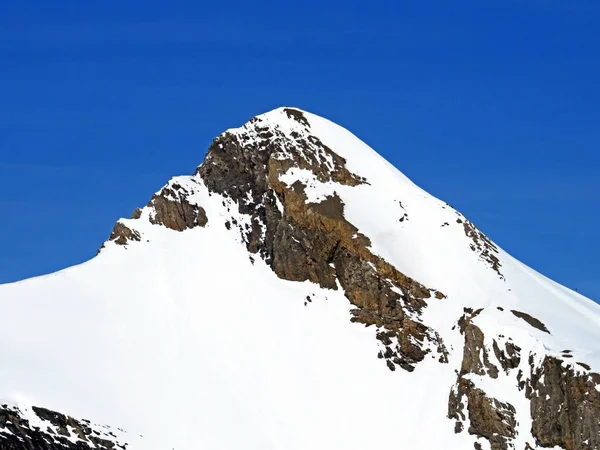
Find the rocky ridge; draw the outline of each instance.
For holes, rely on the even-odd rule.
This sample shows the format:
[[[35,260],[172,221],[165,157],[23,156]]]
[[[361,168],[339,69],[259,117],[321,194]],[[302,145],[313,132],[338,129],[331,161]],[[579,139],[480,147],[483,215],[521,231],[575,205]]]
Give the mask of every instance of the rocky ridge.
[[[19,407],[2,404],[0,408],[0,449],[7,450],[85,450],[89,449],[106,450],[126,450],[128,444],[119,437],[107,426],[95,425],[84,419],[78,420],[60,413],[43,408],[34,406],[25,410]],[[119,435],[124,435],[124,430],[117,430]]]

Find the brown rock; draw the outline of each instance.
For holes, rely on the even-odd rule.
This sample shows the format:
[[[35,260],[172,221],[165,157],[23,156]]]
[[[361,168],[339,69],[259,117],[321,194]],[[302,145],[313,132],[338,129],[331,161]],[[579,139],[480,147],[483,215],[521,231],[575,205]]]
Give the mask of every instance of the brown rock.
[[[530,315],[526,313],[514,310],[510,310],[516,317],[520,318],[525,321],[530,325],[535,328],[547,333],[550,334],[549,330],[547,328],[541,321]]]
[[[113,241],[119,245],[125,245],[131,241],[140,241],[141,239],[139,232],[136,231],[129,228],[121,222],[117,222],[114,227],[112,232],[109,238],[109,241]]]
[[[496,340],[494,338],[493,345],[493,350],[496,357],[500,363],[503,369],[507,372],[511,369],[515,368],[519,366],[521,360],[520,355],[521,349],[517,346],[511,342],[506,342],[504,351],[500,348]]]
[[[153,223],[162,225],[173,230],[180,231],[198,226],[204,227],[208,221],[205,210],[200,206],[190,203],[188,198],[190,194],[185,188],[174,182],[173,184],[162,189],[158,194],[154,195],[148,205],[154,209],[149,220]]]
[[[511,405],[507,403],[503,403],[494,398],[488,397],[481,389],[470,389],[467,394],[468,400],[468,407],[470,423],[469,433],[483,437],[489,440],[492,450],[508,450],[508,443],[510,439],[515,437],[515,429],[516,425],[515,414],[515,408]]]
[[[482,311],[478,310],[471,313],[467,312],[463,316],[459,321],[459,325],[464,338],[463,356],[460,374],[461,376],[468,373],[473,373],[479,375],[488,375],[492,378],[498,378],[498,368],[490,360],[488,351],[484,344],[485,338],[484,334],[480,328],[470,321]]]
[[[600,393],[598,389],[600,382],[600,374],[592,373],[577,375],[571,366],[564,366],[562,361],[554,357],[547,356],[538,368],[532,368],[532,377],[526,393],[531,400],[532,432],[539,444],[544,447],[551,447],[558,446],[567,450],[591,450],[600,448]]]

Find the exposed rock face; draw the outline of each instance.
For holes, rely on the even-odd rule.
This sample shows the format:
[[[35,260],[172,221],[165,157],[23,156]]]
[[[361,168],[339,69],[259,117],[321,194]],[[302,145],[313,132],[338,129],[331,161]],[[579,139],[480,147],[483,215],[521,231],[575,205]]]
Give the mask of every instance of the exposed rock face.
[[[478,375],[488,375],[493,378],[498,378],[498,369],[490,360],[489,354],[484,344],[484,334],[481,329],[471,322],[484,310],[480,309],[474,311],[470,308],[464,308],[464,314],[458,321],[459,330],[464,337],[463,356],[459,376],[471,373]]]
[[[505,343],[505,348],[501,349],[497,341],[495,339],[493,342],[493,350],[495,355],[497,359],[500,363],[502,367],[507,373],[511,369],[517,368],[520,364],[521,360],[521,350],[519,347],[509,340],[509,341]]]
[[[480,328],[470,322],[464,329],[465,343],[463,353],[463,357],[460,374],[463,375],[468,373],[472,373],[478,375],[488,375],[492,378],[498,378],[498,369],[490,360],[489,354],[484,345],[484,335]]]
[[[540,365],[536,365],[534,356],[530,354],[528,375],[519,369],[516,377],[519,388],[530,401],[530,413],[532,420],[532,434],[540,447],[559,447],[568,450],[588,450],[600,448],[600,375],[595,373],[576,373],[572,366],[557,358],[546,356]],[[464,337],[463,357],[457,381],[449,396],[448,418],[455,420],[455,432],[460,433],[466,429],[471,434],[488,439],[492,450],[506,450],[514,447],[511,441],[516,435],[515,408],[511,405],[489,396],[469,379],[470,374],[495,378],[499,376],[498,367],[490,361],[492,355],[485,345],[484,331],[472,322],[482,311],[465,308],[465,314],[458,320],[458,326]],[[492,344],[493,354],[505,373],[510,374],[512,370],[521,367],[522,350],[508,337],[503,343],[493,338]],[[535,327],[547,331],[542,323],[524,313],[514,314],[534,323]]]
[[[153,211],[150,217],[151,223],[160,224],[175,231],[181,231],[199,226],[204,227],[208,221],[205,210],[201,206],[191,202],[189,198],[191,194],[188,190],[176,182],[166,185],[158,194],[153,196],[148,205]]]
[[[135,230],[131,229],[121,222],[117,222],[114,227],[112,232],[109,238],[109,240],[114,242],[119,245],[125,245],[131,241],[140,241],[140,234]]]
[[[468,433],[487,439],[490,443],[492,450],[505,450],[510,449],[509,440],[515,437],[515,431],[516,423],[514,406],[501,402],[494,398],[489,397],[480,389],[476,388],[472,382],[461,377],[456,386],[451,392],[449,402],[449,418],[456,419],[455,430],[456,434],[462,432],[468,415],[469,422]],[[465,401],[467,408],[465,413]]]
[[[449,399],[448,418],[456,420],[454,432],[459,433],[464,430],[467,417],[465,407],[468,412],[469,425],[467,431],[471,434],[488,439],[492,450],[506,450],[510,448],[510,439],[514,438],[516,434],[515,410],[513,406],[488,396],[484,391],[478,388],[465,376],[469,374],[488,376],[492,378],[497,378],[499,373],[497,366],[491,363],[489,353],[484,344],[484,335],[482,330],[471,321],[483,310],[474,311],[465,307],[465,313],[458,322],[459,328],[464,337],[463,358],[456,385],[451,390]]]
[[[309,280],[327,289],[343,288],[346,296],[356,308],[353,312],[353,321],[381,328],[380,339],[386,349],[381,354],[392,371],[397,365],[409,371],[432,350],[438,352],[442,361],[446,361],[446,351],[437,333],[419,322],[418,315],[429,297],[443,298],[443,294],[425,287],[402,273],[369,250],[370,240],[344,218],[344,206],[339,196],[335,193],[318,202],[309,202],[305,185],[298,181],[289,186],[280,179],[291,169],[307,170],[320,182],[332,182],[340,185],[355,186],[369,182],[346,169],[346,161],[310,133],[310,124],[300,111],[287,108],[286,113],[301,125],[290,135],[285,135],[276,128],[263,125],[259,119],[253,119],[242,133],[227,133],[217,138],[210,147],[204,163],[197,171],[211,192],[222,194],[236,202],[240,213],[250,216],[252,226],[239,228],[250,252],[259,254],[280,278],[295,281]]]
[[[558,446],[567,450],[591,450],[600,448],[600,374],[592,373],[576,374],[572,367],[563,365],[562,361],[556,358],[547,356],[538,368],[532,368],[532,377],[526,390],[527,396],[531,401],[532,433],[542,447],[553,447]]]
[[[492,450],[504,450],[509,449],[508,440],[515,437],[515,429],[516,425],[515,416],[515,410],[513,406],[507,403],[503,403],[494,398],[488,397],[481,389],[469,389],[467,394],[468,400],[468,407],[470,423],[469,433],[484,437],[489,440]]]
[[[87,421],[83,420],[79,421],[71,417],[40,407],[33,407],[31,413],[35,415],[36,422],[41,421],[39,426],[33,426],[30,419],[25,418],[21,410],[3,405],[0,408],[0,449],[7,450],[84,450],[88,449],[111,450],[126,449],[127,443],[118,442],[115,435],[105,427],[93,426]]]

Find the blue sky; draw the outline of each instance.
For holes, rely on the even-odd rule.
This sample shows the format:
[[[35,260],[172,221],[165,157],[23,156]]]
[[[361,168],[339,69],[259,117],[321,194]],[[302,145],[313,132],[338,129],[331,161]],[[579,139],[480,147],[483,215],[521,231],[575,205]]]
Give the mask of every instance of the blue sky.
[[[425,189],[456,207],[506,250],[545,275],[600,301],[600,240],[597,233],[600,216],[600,4],[596,1],[520,0],[388,2],[197,2],[38,1],[4,0],[0,8],[0,283],[59,270],[92,257],[119,217],[127,217],[173,175],[192,173],[214,136],[260,113],[282,105],[294,105],[327,117],[349,128]]]

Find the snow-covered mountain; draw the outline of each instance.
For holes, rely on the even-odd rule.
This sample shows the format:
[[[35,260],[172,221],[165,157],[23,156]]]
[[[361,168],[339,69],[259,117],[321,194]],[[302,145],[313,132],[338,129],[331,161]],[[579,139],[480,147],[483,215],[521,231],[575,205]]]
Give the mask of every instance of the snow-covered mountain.
[[[224,450],[391,449],[430,450],[563,448],[568,450],[600,449],[600,306],[548,279],[506,254],[454,208],[424,192],[350,132],[320,117],[296,109],[280,108],[252,119],[241,128],[230,129],[214,140],[202,165],[190,176],[174,177],[129,219],[120,219],[95,259],[50,275],[0,286],[0,449],[205,449]]]

